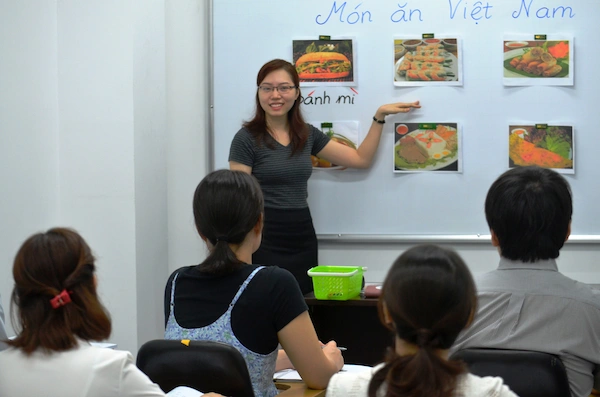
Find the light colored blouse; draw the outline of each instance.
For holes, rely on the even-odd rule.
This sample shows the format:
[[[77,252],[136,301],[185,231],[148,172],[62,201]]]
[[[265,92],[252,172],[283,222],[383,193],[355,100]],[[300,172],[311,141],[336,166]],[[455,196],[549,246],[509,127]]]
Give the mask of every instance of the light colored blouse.
[[[518,397],[504,384],[502,379],[498,377],[479,377],[471,374],[467,374],[459,378],[455,393],[455,397]],[[373,374],[382,368],[385,364],[381,364],[362,373],[338,373],[333,376],[330,381],[327,388],[326,397],[367,397],[368,387]],[[384,390],[380,389],[377,395],[384,395]]]
[[[132,355],[128,352],[96,347],[82,341],[77,348],[63,352],[46,353],[37,351],[28,356],[19,349],[11,348],[0,352],[0,396],[33,396],[56,397],[165,397],[163,391],[135,366]]]

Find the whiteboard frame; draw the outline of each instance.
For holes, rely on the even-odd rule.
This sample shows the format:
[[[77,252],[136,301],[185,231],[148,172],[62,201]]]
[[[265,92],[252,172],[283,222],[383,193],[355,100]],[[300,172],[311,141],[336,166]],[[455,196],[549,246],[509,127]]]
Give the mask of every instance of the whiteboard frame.
[[[384,244],[391,243],[407,243],[411,244],[424,243],[455,244],[453,243],[470,244],[481,244],[479,243],[491,244],[491,235],[396,235],[366,234],[320,234],[316,236],[320,242],[327,243],[352,244],[359,243]],[[600,244],[600,236],[594,235],[571,235],[565,244]]]
[[[380,244],[391,243],[434,243],[491,244],[491,235],[462,235],[458,234],[452,235],[423,235],[375,234],[318,234],[317,238],[320,242],[345,244],[364,243]],[[214,78],[214,0],[208,0],[208,26],[209,30],[208,34],[209,42],[208,44],[210,61],[208,65],[209,79],[208,83],[209,107],[208,155],[208,171],[211,172],[215,170],[216,164],[216,160],[214,152],[215,135],[215,120],[214,111],[215,101]],[[571,235],[565,243],[569,245],[592,244],[600,244],[600,235],[581,234],[583,235]]]

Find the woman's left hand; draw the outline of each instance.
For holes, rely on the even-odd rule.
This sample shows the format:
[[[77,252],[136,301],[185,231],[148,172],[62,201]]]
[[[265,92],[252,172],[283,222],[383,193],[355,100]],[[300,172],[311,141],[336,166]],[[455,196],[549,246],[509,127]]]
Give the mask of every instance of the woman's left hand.
[[[383,105],[377,110],[375,117],[382,120],[385,116],[393,114],[402,113],[406,113],[410,111],[414,108],[420,108],[421,106],[419,101],[408,103],[395,103]]]

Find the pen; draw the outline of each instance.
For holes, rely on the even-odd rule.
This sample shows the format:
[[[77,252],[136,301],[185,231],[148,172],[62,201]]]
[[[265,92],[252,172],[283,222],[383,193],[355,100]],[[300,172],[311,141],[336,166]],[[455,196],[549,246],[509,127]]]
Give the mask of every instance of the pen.
[[[344,347],[337,346],[337,348],[341,351],[346,351],[347,349],[348,348]],[[321,348],[323,349],[325,345],[322,345]]]

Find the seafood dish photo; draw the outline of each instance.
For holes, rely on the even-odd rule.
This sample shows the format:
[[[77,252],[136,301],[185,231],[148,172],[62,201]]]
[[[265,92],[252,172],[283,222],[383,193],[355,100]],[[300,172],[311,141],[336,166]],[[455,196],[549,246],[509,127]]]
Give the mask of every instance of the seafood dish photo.
[[[395,171],[421,171],[438,170],[447,167],[449,171],[458,171],[458,167],[457,163],[459,150],[459,143],[456,123],[436,124],[427,124],[409,123],[409,124],[396,124],[396,142],[394,146],[394,159]]]
[[[395,81],[399,82],[406,81],[420,81],[424,82],[431,81],[457,81],[457,57],[447,49],[440,41],[427,43],[423,42],[413,47],[404,46],[408,48],[406,52],[395,64]]]

